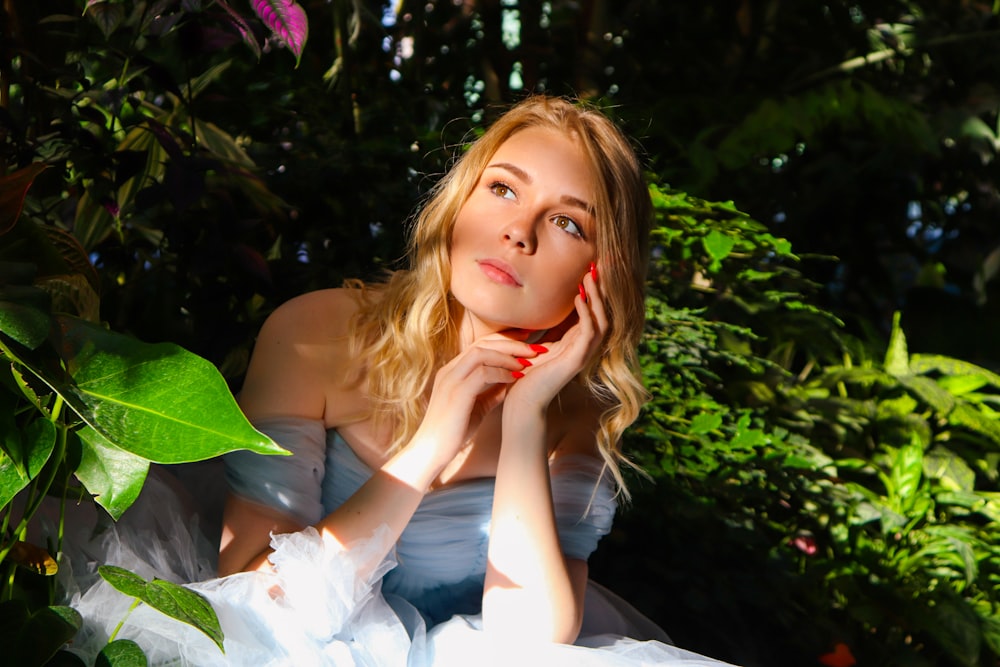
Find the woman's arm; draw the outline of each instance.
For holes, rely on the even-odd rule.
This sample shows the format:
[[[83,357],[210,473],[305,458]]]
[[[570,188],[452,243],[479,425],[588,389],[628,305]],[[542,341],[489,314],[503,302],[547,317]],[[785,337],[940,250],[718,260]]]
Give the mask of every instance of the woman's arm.
[[[607,317],[592,275],[583,280],[589,299],[576,298],[578,321],[509,391],[503,407],[501,451],[497,471],[483,607],[484,628],[514,635],[570,644],[577,637],[582,621],[584,594],[588,571],[585,561],[564,557],[556,528],[548,460],[548,414],[550,405],[599,347],[607,329]],[[560,409],[569,412],[557,449],[562,452],[595,453],[596,412],[588,399],[569,399],[574,390],[568,390]]]
[[[488,564],[483,605],[484,627],[491,631],[548,641],[570,643],[576,639],[582,622],[583,600],[589,568],[584,560],[565,558],[559,541],[553,505],[549,468],[545,443],[545,416],[541,414],[523,414],[509,419],[505,411],[502,447],[498,466],[491,527]]]
[[[261,329],[239,399],[245,414],[252,421],[276,417],[297,417],[326,424],[343,422],[366,410],[356,383],[347,373],[351,360],[347,343],[348,323],[357,305],[346,290],[328,290],[300,296],[276,310]],[[433,444],[416,439],[382,466],[349,500],[314,526],[321,532],[329,533],[343,545],[372,535],[380,525],[387,525],[394,537],[402,531],[440,467]],[[306,526],[298,519],[230,493],[225,506],[219,564],[220,574],[269,567],[270,534],[299,531]],[[304,477],[303,485],[313,483]]]
[[[332,371],[337,362],[335,351],[344,344],[337,339],[347,330],[342,321],[352,313],[353,300],[340,290],[325,290],[304,295],[283,304],[266,320],[258,336],[238,401],[244,413],[251,422],[274,417],[293,417],[323,423],[325,415],[326,374]],[[279,511],[229,493],[224,510],[218,569],[220,575],[267,566],[265,557],[271,534],[293,532],[305,527],[301,521]]]
[[[510,372],[522,368],[517,358],[535,356],[528,345],[496,334],[471,346],[437,372],[425,417],[413,438],[391,458],[343,505],[317,523],[315,527],[343,544],[371,536],[378,527],[385,524],[394,538],[402,532],[429,487],[478,426],[481,419],[501,400],[505,387],[515,380]],[[273,416],[297,416],[336,424],[340,418],[327,412],[332,409],[346,411],[342,404],[356,402],[363,392],[341,380],[352,361],[346,341],[351,299],[337,290],[298,298],[275,312],[262,329],[239,401],[251,421]],[[302,529],[290,517],[260,512],[258,505],[235,498],[227,503],[219,568],[221,574],[266,566],[271,532]]]

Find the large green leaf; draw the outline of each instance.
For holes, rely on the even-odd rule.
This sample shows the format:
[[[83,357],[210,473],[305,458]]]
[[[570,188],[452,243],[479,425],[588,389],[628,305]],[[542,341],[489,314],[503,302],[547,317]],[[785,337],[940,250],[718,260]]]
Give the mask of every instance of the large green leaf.
[[[115,588],[126,595],[137,598],[164,614],[198,629],[211,639],[224,652],[223,644],[224,636],[215,611],[203,596],[196,592],[173,583],[158,579],[147,581],[141,577],[125,569],[115,566],[103,565],[98,568],[99,574]]]
[[[75,400],[87,408],[80,416],[113,446],[154,462],[175,463],[203,460],[237,449],[246,449],[264,454],[288,453],[252,427],[241,412],[221,375],[209,362],[173,344],[148,344],[76,318],[61,316],[56,321],[63,334],[60,348],[67,368],[75,381],[67,390]]]
[[[82,447],[81,459],[75,474],[98,503],[116,520],[131,506],[141,491],[149,469],[149,460],[113,446],[100,433],[89,427],[85,427],[78,432]]]
[[[2,664],[27,667],[42,666],[68,641],[73,638],[83,623],[78,612],[69,607],[59,606],[44,607],[32,613],[26,603],[20,600],[8,600],[0,604],[0,660]]]

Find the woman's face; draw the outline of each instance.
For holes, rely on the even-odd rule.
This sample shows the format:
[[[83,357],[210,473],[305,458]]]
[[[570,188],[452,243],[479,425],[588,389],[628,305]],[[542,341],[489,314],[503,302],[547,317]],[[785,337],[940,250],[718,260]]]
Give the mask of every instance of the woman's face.
[[[578,287],[596,253],[595,236],[597,232],[593,209],[597,178],[573,136],[544,128],[528,128],[514,134],[497,149],[456,218],[451,245],[451,293],[465,308],[477,334],[513,328],[535,330],[553,328],[570,314]]]

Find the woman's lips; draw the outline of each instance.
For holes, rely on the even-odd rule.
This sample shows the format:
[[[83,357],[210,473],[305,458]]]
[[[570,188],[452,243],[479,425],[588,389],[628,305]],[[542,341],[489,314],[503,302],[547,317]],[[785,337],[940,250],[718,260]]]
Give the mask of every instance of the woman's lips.
[[[508,264],[500,260],[494,259],[478,260],[478,265],[485,275],[493,281],[501,284],[518,287],[522,286],[519,277],[514,269]]]

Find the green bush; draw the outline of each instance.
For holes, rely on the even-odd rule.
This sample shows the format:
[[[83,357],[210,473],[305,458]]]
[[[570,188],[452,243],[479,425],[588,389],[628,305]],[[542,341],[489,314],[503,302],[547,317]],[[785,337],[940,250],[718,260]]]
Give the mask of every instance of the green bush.
[[[637,480],[639,494],[596,563],[596,570],[661,620],[682,644],[747,664],[810,664],[836,650],[850,651],[860,664],[956,665],[992,665],[998,655],[997,518],[1000,376],[968,362],[935,355],[908,355],[898,316],[888,344],[866,343],[843,334],[830,315],[809,305],[809,285],[795,269],[797,259],[785,243],[728,204],[711,203],[653,187],[658,219],[643,363],[653,398],[626,445],[657,484],[653,489]],[[655,580],[615,579],[624,555]]]

